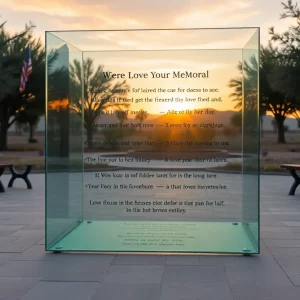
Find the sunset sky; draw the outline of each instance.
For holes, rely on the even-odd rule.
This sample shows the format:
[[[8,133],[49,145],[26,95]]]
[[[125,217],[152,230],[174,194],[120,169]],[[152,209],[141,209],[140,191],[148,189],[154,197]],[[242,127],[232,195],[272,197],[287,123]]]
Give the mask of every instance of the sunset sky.
[[[44,36],[44,31],[61,30],[115,29],[140,28],[150,28],[225,27],[237,27],[244,26],[261,27],[261,40],[264,45],[269,39],[268,28],[274,25],[279,32],[287,28],[292,20],[279,20],[280,13],[282,13],[282,0],[187,0],[97,0],[54,0],[50,1],[32,0],[0,0],[0,14],[1,20],[8,21],[7,28],[14,31],[23,29],[25,23],[31,21],[38,27],[34,30],[37,35]]]
[[[36,25],[35,34],[44,40],[45,31],[78,30],[144,29],[155,28],[200,28],[245,27],[260,27],[261,43],[267,45],[269,38],[268,29],[273,25],[278,33],[288,29],[293,20],[289,19],[280,20],[280,15],[283,11],[280,0],[167,0],[54,0],[50,1],[32,0],[0,0],[0,21],[7,21],[6,28],[11,31],[19,31],[24,28],[24,24],[30,21]],[[211,54],[206,50],[200,54],[189,52],[177,54],[159,53],[148,55],[141,53],[127,53],[125,58],[124,53],[116,54],[111,53],[104,55],[99,52],[92,52],[86,55],[93,58],[96,64],[103,64],[113,72],[149,72],[153,71],[171,72],[176,66],[176,70],[193,72],[210,70],[211,78],[202,81],[201,86],[219,88],[220,92],[217,96],[223,97],[222,109],[233,109],[235,104],[227,96],[232,92],[228,87],[228,81],[239,74],[236,69],[236,65],[241,58],[241,53],[235,52],[222,52]],[[138,32],[121,34],[110,32],[105,33],[90,32],[83,38],[74,35],[64,34],[57,35],[83,50],[134,49],[144,50],[143,46],[159,49],[176,45],[176,49],[196,49],[199,44],[201,49],[220,48],[243,48],[252,35],[246,32],[229,32],[213,33],[189,32],[184,35],[176,32],[170,33],[162,31],[149,34]],[[131,87],[153,87],[178,88],[178,83],[173,80],[128,81]],[[170,105],[160,105],[157,110],[192,108],[202,108],[203,104],[178,105],[174,103]],[[192,80],[186,81],[182,80],[185,88],[192,87],[199,87],[199,81]],[[199,96],[198,94],[174,94],[174,97]],[[132,107],[138,109],[144,108],[142,103]],[[158,93],[151,96],[155,97],[163,96]],[[164,97],[172,97],[172,94],[164,94]],[[136,94],[136,98],[147,95]],[[59,43],[55,47],[63,45]],[[75,52],[74,57],[79,56]]]

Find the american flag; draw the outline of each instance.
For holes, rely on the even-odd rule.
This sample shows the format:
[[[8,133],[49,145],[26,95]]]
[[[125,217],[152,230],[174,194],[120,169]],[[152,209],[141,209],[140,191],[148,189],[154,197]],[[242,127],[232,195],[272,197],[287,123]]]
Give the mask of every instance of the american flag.
[[[19,91],[22,93],[25,89],[26,83],[30,74],[32,73],[32,67],[31,54],[30,47],[28,46],[25,51],[25,60],[24,58],[22,69],[20,86]]]

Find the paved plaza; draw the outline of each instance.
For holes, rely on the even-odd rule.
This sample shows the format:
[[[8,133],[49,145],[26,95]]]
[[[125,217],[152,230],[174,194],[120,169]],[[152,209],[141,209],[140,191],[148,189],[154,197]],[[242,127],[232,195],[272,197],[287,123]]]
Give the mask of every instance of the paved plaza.
[[[58,254],[44,252],[44,174],[30,174],[34,190],[27,190],[23,181],[16,181],[14,189],[7,189],[6,193],[0,194],[0,300],[133,300],[296,300],[300,300],[300,187],[294,196],[287,196],[292,182],[292,176],[261,176],[261,254],[252,256],[199,255],[195,256],[131,255],[73,254],[66,253]],[[4,175],[3,182],[6,187],[10,176]]]

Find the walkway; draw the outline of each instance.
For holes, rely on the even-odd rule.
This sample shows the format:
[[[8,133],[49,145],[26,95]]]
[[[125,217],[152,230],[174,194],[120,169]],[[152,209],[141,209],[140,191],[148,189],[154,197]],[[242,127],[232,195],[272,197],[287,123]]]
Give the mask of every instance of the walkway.
[[[173,256],[127,255],[69,254],[60,254],[44,253],[44,176],[40,174],[31,174],[34,190],[25,190],[23,181],[16,181],[16,187],[0,195],[0,300],[147,300],[294,300],[300,299],[300,189],[295,196],[286,196],[293,178],[286,176],[261,176],[261,223],[262,246],[260,255],[251,257],[219,256]],[[3,183],[7,184],[9,177],[4,175]]]

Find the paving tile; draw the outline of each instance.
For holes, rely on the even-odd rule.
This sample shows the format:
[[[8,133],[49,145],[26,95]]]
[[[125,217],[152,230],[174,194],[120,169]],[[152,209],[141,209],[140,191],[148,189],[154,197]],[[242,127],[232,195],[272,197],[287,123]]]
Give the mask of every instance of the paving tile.
[[[203,255],[198,257],[199,261],[199,265],[202,266],[222,266],[223,264],[223,255]]]
[[[268,248],[264,243],[264,239],[261,239],[260,246],[260,252],[259,256],[272,256],[272,255]]]
[[[0,231],[2,230],[6,231],[4,230],[8,230],[15,231],[20,230],[26,226],[24,225],[0,225]]]
[[[295,286],[300,286],[300,256],[298,257],[277,256],[276,256],[274,257],[278,263],[284,271]]]
[[[285,255],[286,256],[300,256],[300,246],[299,248],[293,247],[295,248],[278,247],[268,247],[268,249],[271,253],[272,255],[277,256]]]
[[[226,256],[222,258],[222,264],[227,267],[236,267],[247,268],[268,267],[277,266],[277,263],[275,259],[270,255],[253,255],[251,256],[235,256],[237,257],[231,256]]]
[[[299,240],[287,239],[264,239],[264,244],[268,247],[284,247],[288,248],[293,247],[299,247],[300,249],[300,238]]]
[[[45,238],[42,238],[42,239],[36,242],[35,244],[40,245],[45,245]]]
[[[51,267],[43,272],[42,279],[44,280],[67,281],[88,281],[93,282],[95,281],[102,282],[105,276],[114,257],[115,256],[89,255],[82,255],[60,255],[54,256],[52,260],[43,261],[51,264]],[[58,267],[52,269],[52,264],[58,265]]]
[[[59,300],[90,300],[95,293],[98,287],[98,283],[78,282],[46,282],[42,281],[37,284],[25,295],[20,300],[54,300],[52,299]]]
[[[148,284],[144,283],[136,284],[129,284],[107,283],[101,283],[98,288],[91,300],[114,300],[112,299],[119,300],[117,299],[124,300],[160,300],[161,292],[161,284]]]
[[[284,269],[285,272],[294,285],[300,287],[300,274],[299,269],[295,270],[296,269]]]
[[[285,287],[294,286],[290,280],[287,276],[278,265],[274,264],[270,266],[253,266],[249,265],[246,269],[244,266],[231,267],[233,266],[225,267],[227,277],[230,284],[231,285],[247,286],[251,283],[252,288],[263,287],[268,286],[269,288],[278,287]]]
[[[47,258],[52,261],[54,261],[67,266],[71,266],[69,265],[75,266],[79,268],[85,266],[93,268],[94,264],[98,266],[110,266],[114,259],[115,259],[115,255],[108,255],[96,253],[91,254],[83,253],[75,253],[77,254],[69,253],[57,253],[47,252]]]
[[[29,226],[24,227],[24,230],[45,230],[45,226],[44,221],[43,223],[33,224],[27,225]]]
[[[219,282],[217,283],[193,283],[182,282],[178,283],[164,283],[162,286],[162,293],[161,300],[220,300],[233,300],[230,291],[228,284]]]
[[[46,252],[45,250],[45,246],[43,245],[34,245],[32,246],[23,252],[21,253],[16,254],[16,256],[15,260],[27,260],[31,261],[40,260],[48,260],[53,258],[53,256],[57,255],[50,252]]]
[[[187,265],[195,266],[199,265],[199,257],[197,256],[174,256],[172,255],[167,257],[166,262],[167,265],[184,265],[189,266]]]
[[[194,283],[205,282],[227,282],[223,267],[219,266],[178,266],[166,265],[163,277],[163,283],[184,282]]]
[[[16,256],[16,254],[10,253],[0,253],[0,264],[3,264],[15,258]]]
[[[0,245],[5,244],[11,243],[17,240],[19,238],[15,236],[7,236],[5,237],[0,237]]]
[[[286,226],[261,226],[261,232],[283,233],[292,232],[292,229]]]
[[[108,273],[103,281],[106,283],[138,284],[143,283],[160,283],[162,279],[164,268],[163,266],[148,266],[144,265],[142,266],[132,265],[133,266],[126,265],[112,265],[109,269]]]
[[[287,226],[291,227],[295,226],[300,227],[300,221],[283,221],[281,222]]]
[[[11,235],[16,231],[14,230],[0,230],[0,237],[7,237]]]
[[[292,268],[298,268],[300,271],[300,256],[298,257],[279,256],[278,256],[274,256],[274,258],[278,263],[279,264],[283,267]]]
[[[16,253],[25,251],[41,239],[40,233],[32,233],[30,234],[26,234],[22,236],[13,236],[10,238],[14,239],[13,241],[4,243],[0,243],[0,252],[14,252]]]
[[[255,288],[249,287],[231,286],[231,292],[234,298],[234,300],[251,300],[255,299],[260,300],[299,300],[300,291],[300,287],[279,287],[281,288],[275,287],[271,288],[265,287]]]
[[[264,226],[275,226],[273,227],[279,226],[283,226],[285,225],[281,222],[283,221],[275,220],[269,220],[262,218],[261,221],[261,225]]]
[[[7,252],[16,253],[20,253],[31,247],[33,244],[33,243],[29,241],[25,241],[22,243],[12,243],[0,244],[0,253],[9,253]]]
[[[1,268],[0,269],[0,277],[42,277],[42,274],[51,268],[55,269],[60,265],[58,264],[55,266],[52,262],[48,262],[22,261],[11,261],[7,263]]]
[[[30,218],[24,219],[3,219],[5,218],[1,219],[0,217],[0,225],[20,225],[25,226],[31,223],[31,222]]]
[[[98,282],[102,281],[109,267],[109,264],[100,263],[99,264],[95,258],[89,261],[74,260],[69,260],[65,259],[64,261],[47,260],[41,261],[10,261],[0,268],[0,277],[2,276],[13,277],[17,276],[30,277],[40,277],[44,280],[57,281],[80,281],[84,282],[88,281],[93,282]]]
[[[113,264],[130,265],[164,265],[166,261],[166,256],[158,255],[117,255],[113,262]]]
[[[7,300],[5,299],[14,300],[19,299],[25,294],[33,287],[39,282],[40,278],[36,277],[0,277],[0,300]]]
[[[262,232],[261,230],[261,238],[266,239],[280,239],[284,240],[289,239],[296,239],[300,240],[300,232],[272,232],[266,231],[268,232]]]
[[[292,226],[294,227],[289,227],[291,231],[291,232],[300,233],[300,226]]]
[[[41,207],[37,208],[29,205],[27,206],[11,205],[13,206],[5,207],[0,207],[1,212],[42,212],[44,211],[43,207]]]
[[[23,237],[39,239],[45,235],[45,231],[43,230],[27,230],[21,229],[12,234],[12,236]]]

